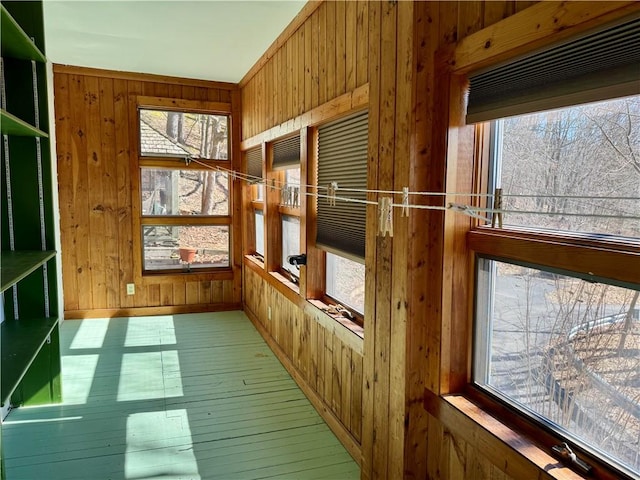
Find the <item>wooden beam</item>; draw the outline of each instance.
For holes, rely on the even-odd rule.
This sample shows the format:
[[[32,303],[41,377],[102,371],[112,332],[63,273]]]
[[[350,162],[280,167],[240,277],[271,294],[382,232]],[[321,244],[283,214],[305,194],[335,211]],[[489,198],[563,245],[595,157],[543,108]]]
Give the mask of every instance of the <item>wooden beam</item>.
[[[543,1],[498,22],[463,39],[456,45],[453,58],[450,63],[455,73],[464,73],[482,68],[552,44],[594,27],[640,11],[640,3],[633,1],[585,2],[569,2]]]
[[[108,78],[142,82],[176,84],[184,86],[200,87],[217,89],[230,90],[239,89],[238,85],[233,83],[203,80],[179,77],[140,73],[119,71],[60,64],[53,64],[53,72],[56,73]]]

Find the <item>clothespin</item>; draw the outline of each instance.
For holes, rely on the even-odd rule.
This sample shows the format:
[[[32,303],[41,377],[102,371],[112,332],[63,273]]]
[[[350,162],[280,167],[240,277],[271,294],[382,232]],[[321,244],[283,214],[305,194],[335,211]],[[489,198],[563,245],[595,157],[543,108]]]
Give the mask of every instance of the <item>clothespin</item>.
[[[270,188],[272,192],[275,188],[275,179],[271,179],[271,183]]]
[[[468,216],[484,221],[487,219],[479,214],[474,208],[470,206],[453,203],[448,203],[447,209],[452,211],[462,213]]]
[[[496,221],[497,219],[498,228],[502,228],[502,223],[503,219],[501,210],[502,208],[502,188],[496,188],[494,194],[493,209],[494,211],[492,217],[491,226],[495,227]]]
[[[300,188],[298,187],[293,187],[293,194],[292,203],[292,207],[296,208],[299,207],[299,194]]]
[[[327,199],[330,206],[335,206],[336,204],[336,195],[338,187],[338,183],[336,182],[331,182],[329,186],[328,187]]]
[[[409,215],[409,188],[407,187],[403,187],[402,192],[402,203],[401,216],[406,217],[410,216]]]
[[[392,197],[383,197],[378,200],[379,216],[379,234],[384,236],[388,233],[390,237],[393,237],[393,220]]]

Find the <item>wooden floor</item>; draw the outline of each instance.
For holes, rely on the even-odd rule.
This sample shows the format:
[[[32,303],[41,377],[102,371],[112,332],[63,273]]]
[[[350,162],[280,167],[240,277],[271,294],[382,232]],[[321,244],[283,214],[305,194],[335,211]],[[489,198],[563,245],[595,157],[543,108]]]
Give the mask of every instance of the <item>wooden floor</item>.
[[[329,429],[242,312],[217,313],[111,319],[72,320],[64,322],[61,329],[63,364],[63,405],[17,409],[11,412],[2,428],[7,480],[204,479],[359,479],[359,468]]]

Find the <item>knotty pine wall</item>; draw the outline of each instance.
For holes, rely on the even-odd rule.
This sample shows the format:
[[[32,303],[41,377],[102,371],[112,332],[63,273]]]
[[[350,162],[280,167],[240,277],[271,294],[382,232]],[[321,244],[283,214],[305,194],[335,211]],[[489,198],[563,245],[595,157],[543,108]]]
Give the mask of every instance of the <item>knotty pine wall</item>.
[[[307,112],[361,86],[369,85],[369,189],[441,191],[447,178],[446,163],[448,120],[448,79],[441,78],[441,53],[451,49],[456,41],[536,3],[523,1],[397,2],[395,1],[311,2],[242,81],[242,138],[249,141],[267,130],[285,127]],[[376,237],[377,213],[373,206],[367,211],[366,297],[362,397],[352,380],[351,404],[362,398],[362,429],[359,441],[363,478],[501,479],[523,478],[513,472],[535,473],[525,478],[550,478],[546,473],[533,470],[526,460],[513,453],[499,457],[479,446],[472,429],[454,428],[427,414],[423,404],[425,389],[438,394],[457,381],[455,364],[443,370],[450,348],[469,348],[464,338],[453,341],[449,332],[442,332],[442,317],[451,306],[443,302],[444,215],[425,211],[413,211],[409,218],[395,218],[393,237]],[[283,302],[269,280],[253,273],[245,265],[245,306],[265,328],[268,338],[286,352],[298,345],[306,345],[306,360],[323,358],[323,346],[309,339],[305,329],[317,323],[293,303],[287,304],[283,327],[268,321],[265,301],[275,308]],[[296,378],[317,392],[316,376],[300,373]],[[342,439],[351,430],[346,425],[331,425]],[[320,395],[325,406],[331,405],[332,398]],[[294,370],[301,372],[305,367],[294,362]],[[304,319],[304,327],[289,328]],[[333,343],[324,331],[325,345]]]
[[[338,435],[353,455],[359,455],[362,427],[362,340],[355,336],[336,335],[334,330],[344,328],[329,318],[315,307],[301,308],[299,304],[290,300],[250,268],[246,268],[244,273],[245,308],[259,324],[263,333],[271,342],[271,346],[289,368],[293,367],[297,375],[296,379],[305,385],[305,393],[320,410],[325,410],[325,418],[329,418],[330,425],[339,429]],[[270,319],[267,308],[271,307]]]
[[[238,307],[241,299],[240,247],[235,248],[233,259],[234,273],[228,280],[213,280],[201,274],[197,277],[186,275],[143,277],[134,269],[132,248],[134,232],[132,222],[132,203],[139,200],[132,197],[132,175],[138,175],[131,138],[137,130],[137,118],[133,117],[137,95],[231,103],[235,112],[239,114],[239,94],[236,85],[147,75],[132,74],[58,65],[54,65],[54,83],[58,181],[61,222],[61,247],[64,309],[66,318],[182,312]],[[237,158],[239,128],[236,120],[232,158]],[[233,238],[240,239],[239,219],[231,230]],[[126,283],[135,283],[136,293],[131,296],[126,294]]]

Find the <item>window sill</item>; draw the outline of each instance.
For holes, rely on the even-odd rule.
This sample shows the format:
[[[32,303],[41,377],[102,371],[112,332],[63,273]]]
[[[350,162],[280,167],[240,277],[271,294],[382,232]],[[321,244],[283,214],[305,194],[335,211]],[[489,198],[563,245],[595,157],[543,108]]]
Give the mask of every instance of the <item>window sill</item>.
[[[459,394],[439,396],[425,388],[424,407],[427,412],[438,420],[455,435],[461,437],[507,475],[513,478],[541,478],[547,475],[558,480],[578,480],[586,478],[570,469],[560,460],[551,455],[528,436],[510,427],[470,400],[467,396]],[[618,478],[614,476],[604,475],[596,478]],[[541,476],[541,472],[547,474]]]
[[[274,278],[279,282],[294,292],[295,292],[298,296],[300,292],[298,284],[294,283],[280,273],[275,271],[273,272],[269,272],[269,275]]]
[[[356,335],[362,339],[364,339],[364,329],[359,325],[349,318],[344,316],[340,314],[332,314],[327,312],[326,309],[330,306],[321,300],[309,299],[308,302],[327,316],[344,327],[348,330]]]
[[[262,269],[264,269],[264,263],[260,258],[256,256],[251,254],[247,254],[246,256],[245,254],[245,259],[251,262],[256,265]]]

